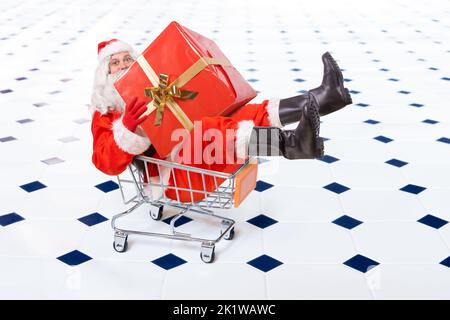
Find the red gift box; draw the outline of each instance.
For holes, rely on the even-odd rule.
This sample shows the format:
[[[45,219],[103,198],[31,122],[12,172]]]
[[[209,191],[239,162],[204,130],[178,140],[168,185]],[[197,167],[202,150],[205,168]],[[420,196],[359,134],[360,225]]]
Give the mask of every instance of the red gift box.
[[[122,98],[127,103],[135,97],[148,101],[147,118],[141,125],[160,156],[166,157],[179,141],[172,141],[171,137],[173,130],[185,128],[190,132],[194,122],[206,116],[227,115],[244,105],[256,96],[256,92],[233,66],[215,43],[211,40],[175,22],[171,22],[130,67],[116,82],[115,86]]]

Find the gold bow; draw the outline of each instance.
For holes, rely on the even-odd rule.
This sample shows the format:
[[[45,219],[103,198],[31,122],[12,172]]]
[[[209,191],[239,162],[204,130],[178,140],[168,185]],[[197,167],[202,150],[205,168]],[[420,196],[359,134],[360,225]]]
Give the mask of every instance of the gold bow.
[[[154,106],[156,109],[156,113],[154,123],[155,126],[159,126],[162,121],[164,112],[164,108],[169,100],[173,101],[173,98],[177,98],[185,100],[189,99],[193,99],[197,96],[198,92],[180,89],[176,85],[168,84],[169,76],[165,74],[159,74],[159,81],[157,86],[144,88],[145,94],[148,97],[152,97]]]
[[[221,59],[206,57],[200,57],[197,61],[170,84],[168,86],[168,75],[164,74],[160,74],[159,78],[144,56],[140,55],[137,59],[139,65],[153,86],[144,89],[146,95],[154,100],[147,104],[147,111],[141,117],[147,116],[155,110],[158,110],[155,116],[155,125],[161,124],[164,107],[167,106],[182,125],[190,132],[193,128],[193,123],[173,98],[190,99],[194,99],[198,93],[191,91],[179,89],[209,65],[233,66],[227,59]]]

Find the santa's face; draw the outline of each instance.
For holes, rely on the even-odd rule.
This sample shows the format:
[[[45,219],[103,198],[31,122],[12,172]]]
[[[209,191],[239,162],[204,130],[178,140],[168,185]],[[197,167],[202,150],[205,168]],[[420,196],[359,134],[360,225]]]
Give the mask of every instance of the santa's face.
[[[130,67],[130,66],[134,61],[133,57],[131,55],[128,51],[123,51],[125,52],[121,52],[111,55],[109,63],[109,72],[110,74],[114,74],[120,71],[124,71]]]

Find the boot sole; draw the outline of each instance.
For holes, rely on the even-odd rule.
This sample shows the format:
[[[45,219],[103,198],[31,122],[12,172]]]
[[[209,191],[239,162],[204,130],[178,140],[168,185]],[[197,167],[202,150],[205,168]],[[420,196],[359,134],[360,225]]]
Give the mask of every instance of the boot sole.
[[[349,91],[344,86],[343,74],[342,73],[340,69],[340,68],[335,60],[328,51],[324,55],[324,57],[330,61],[335,72],[337,82],[339,83],[339,87],[338,89],[340,92],[344,100],[345,105],[347,105],[352,104],[352,100]]]
[[[308,117],[310,124],[313,129],[314,133],[314,147],[315,145],[314,155],[310,158],[322,158],[324,154],[324,149],[323,138],[320,137],[320,116],[319,111],[315,103],[310,101],[308,105]],[[314,97],[310,95],[310,99],[314,99]]]

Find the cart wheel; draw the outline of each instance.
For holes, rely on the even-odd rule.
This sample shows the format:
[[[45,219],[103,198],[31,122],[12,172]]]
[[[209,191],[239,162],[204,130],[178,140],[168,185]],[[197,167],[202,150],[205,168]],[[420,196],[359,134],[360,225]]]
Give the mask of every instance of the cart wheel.
[[[116,251],[121,253],[126,251],[128,243],[127,242],[128,235],[123,236],[121,235],[115,235],[114,238],[113,247],[115,250]]]
[[[234,226],[224,235],[223,239],[228,240],[232,240],[234,237]],[[226,220],[222,220],[221,225],[221,235],[231,224],[231,222]]]
[[[153,203],[150,207],[150,217],[154,220],[159,221],[157,220],[161,220],[163,214],[163,210],[164,206],[162,205],[153,205]]]
[[[202,249],[200,253],[200,257],[203,262],[207,263],[211,263],[214,261],[215,257],[215,247],[206,247],[202,246]]]
[[[235,234],[234,227],[224,236],[225,241],[226,240],[231,240],[233,239]]]
[[[207,257],[202,254],[202,252],[200,252],[200,256],[203,262],[208,263],[212,263],[214,261],[215,257],[214,249],[211,255],[212,256]]]

